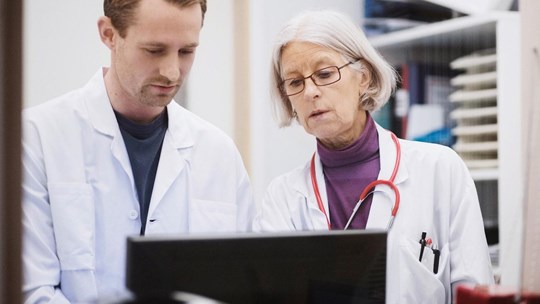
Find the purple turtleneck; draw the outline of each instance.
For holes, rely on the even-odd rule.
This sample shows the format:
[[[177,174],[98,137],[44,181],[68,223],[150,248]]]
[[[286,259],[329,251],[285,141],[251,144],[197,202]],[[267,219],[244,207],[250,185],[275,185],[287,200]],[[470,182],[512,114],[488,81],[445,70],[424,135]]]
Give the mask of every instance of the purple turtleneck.
[[[317,141],[317,150],[323,166],[328,200],[330,221],[333,229],[343,229],[348,221],[358,200],[361,193],[368,184],[377,179],[380,169],[380,163],[378,137],[376,126],[371,116],[366,111],[366,124],[364,129],[358,139],[349,146],[343,149],[337,150],[332,150],[327,148],[319,141]],[[349,227],[355,229],[365,229],[368,218],[372,200],[371,194],[362,204],[353,219]]]

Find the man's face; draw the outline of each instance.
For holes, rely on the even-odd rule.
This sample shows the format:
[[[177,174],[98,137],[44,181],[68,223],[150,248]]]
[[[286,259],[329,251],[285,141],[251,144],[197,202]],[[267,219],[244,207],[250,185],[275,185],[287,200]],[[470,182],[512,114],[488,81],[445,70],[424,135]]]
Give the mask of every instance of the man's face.
[[[120,96],[109,96],[126,105],[161,107],[166,106],[173,98],[183,83],[190,70],[194,60],[195,51],[198,44],[202,21],[201,9],[199,5],[181,8],[161,0],[145,0],[140,2],[135,15],[134,22],[127,30],[125,37],[120,37],[116,32],[114,45],[111,49],[112,53],[111,71],[113,79],[112,84],[115,88],[111,91]]]

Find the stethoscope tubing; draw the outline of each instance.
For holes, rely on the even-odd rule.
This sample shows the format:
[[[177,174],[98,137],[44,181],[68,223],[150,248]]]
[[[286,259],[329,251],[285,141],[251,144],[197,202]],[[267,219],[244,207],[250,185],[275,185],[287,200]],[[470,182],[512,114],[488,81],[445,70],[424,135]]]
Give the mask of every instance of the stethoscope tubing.
[[[399,209],[400,201],[400,192],[394,182],[400,165],[401,157],[401,148],[398,137],[394,133],[390,132],[391,137],[396,147],[396,157],[393,171],[389,180],[377,180],[373,181],[366,186],[360,195],[359,200],[354,209],[345,227],[347,229],[361,204],[377,185],[385,185],[391,188],[395,195],[395,201],[391,213],[391,217],[387,226],[387,230],[390,230]],[[318,207],[323,213],[326,219],[329,231],[331,228],[331,224],[322,200],[316,179],[315,162],[315,152],[311,159],[310,172],[312,184],[315,195],[317,201]]]

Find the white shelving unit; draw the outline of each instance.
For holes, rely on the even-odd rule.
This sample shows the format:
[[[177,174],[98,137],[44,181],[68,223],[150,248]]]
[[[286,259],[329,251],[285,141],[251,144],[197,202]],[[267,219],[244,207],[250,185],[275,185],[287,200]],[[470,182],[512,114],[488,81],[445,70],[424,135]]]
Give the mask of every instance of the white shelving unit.
[[[522,195],[521,140],[520,45],[520,21],[518,12],[499,12],[480,16],[467,16],[421,26],[372,38],[371,42],[391,64],[398,66],[412,60],[436,64],[449,63],[456,58],[481,49],[495,48],[497,56],[497,101],[498,111],[497,115],[498,127],[497,133],[498,141],[498,168],[470,170],[475,181],[495,181],[498,185],[498,202],[492,202],[494,208],[498,207],[498,221],[500,253],[499,258],[499,267],[495,272],[501,276],[501,284],[512,286],[519,286],[522,250]]]

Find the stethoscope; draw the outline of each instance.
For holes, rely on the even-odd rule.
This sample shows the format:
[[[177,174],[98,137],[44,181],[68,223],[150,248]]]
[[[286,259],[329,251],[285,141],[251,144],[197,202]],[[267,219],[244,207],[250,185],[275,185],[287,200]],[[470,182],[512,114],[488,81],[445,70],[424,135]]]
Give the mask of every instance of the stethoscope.
[[[351,215],[348,220],[347,224],[345,225],[344,230],[348,228],[361,204],[365,200],[367,196],[373,193],[373,189],[378,185],[387,185],[394,191],[395,197],[395,201],[391,213],[391,217],[387,226],[388,231],[391,229],[396,215],[399,208],[400,198],[400,194],[398,189],[394,182],[398,170],[400,165],[401,149],[399,141],[395,134],[389,132],[396,148],[396,157],[393,171],[390,179],[386,180],[377,179],[366,186],[360,195],[359,200],[355,206]],[[315,152],[312,157],[310,170],[312,183],[319,209],[322,211],[325,216],[329,230],[331,230],[331,224],[323,204],[317,184],[315,168]]]

